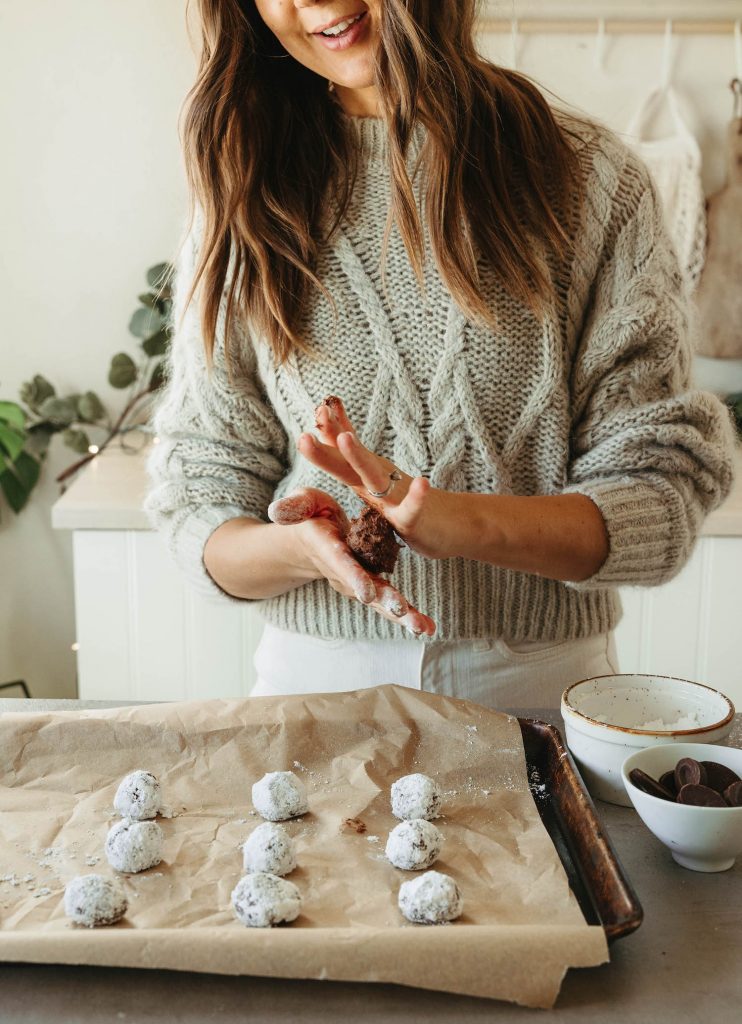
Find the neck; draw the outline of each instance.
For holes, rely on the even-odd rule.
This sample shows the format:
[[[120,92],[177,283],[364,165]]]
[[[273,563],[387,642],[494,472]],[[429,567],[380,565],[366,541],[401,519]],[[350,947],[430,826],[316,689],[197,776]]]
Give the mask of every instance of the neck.
[[[374,86],[358,89],[354,89],[333,83],[333,90],[340,105],[348,116],[380,117],[380,109],[378,92]]]

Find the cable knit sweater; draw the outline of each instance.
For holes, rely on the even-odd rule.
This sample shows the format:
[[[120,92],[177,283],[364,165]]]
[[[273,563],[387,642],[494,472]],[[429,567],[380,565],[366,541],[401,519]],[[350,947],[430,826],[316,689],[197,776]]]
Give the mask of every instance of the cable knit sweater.
[[[410,474],[427,476],[435,487],[459,491],[528,495],[579,492],[594,500],[606,522],[611,553],[596,575],[575,585],[460,558],[430,560],[403,548],[392,579],[408,599],[437,622],[437,640],[502,637],[513,640],[564,640],[610,630],[621,616],[616,586],[661,584],[679,571],[688,558],[704,516],[730,489],[732,433],[725,407],[710,394],[689,390],[688,306],[656,192],[644,164],[607,128],[578,123],[587,187],[574,227],[580,245],[552,271],[554,290],[549,312],[541,323],[503,291],[489,267],[480,262],[483,293],[499,314],[497,333],[471,323],[454,303],[429,255],[423,297],[396,227],[388,248],[388,296],[382,288],[379,263],[390,187],[385,130],[381,119],[353,117],[346,120],[361,157],[360,173],[341,230],[321,251],[318,272],[339,305],[338,329],[334,335],[332,310],[321,293],[312,299],[301,327],[313,350],[276,369],[266,345],[239,324],[239,372],[230,384],[224,364],[223,307],[212,376],[207,373],[195,301],[172,340],[169,377],[153,421],[160,440],[148,460],[151,485],[145,506],[186,577],[203,594],[232,602],[205,571],[202,552],[211,532],[230,518],[247,515],[266,522],[268,503],[302,485],[323,488],[354,513],[359,505],[351,492],[301,458],[295,447],[297,436],[314,428],[314,409],[327,394],[340,394],[364,444]],[[321,579],[257,604],[264,619],[280,627],[323,637],[414,639],[361,603],[346,599]],[[178,262],[172,323],[179,319],[200,241],[197,221]],[[426,129],[417,127],[408,157],[412,168]]]

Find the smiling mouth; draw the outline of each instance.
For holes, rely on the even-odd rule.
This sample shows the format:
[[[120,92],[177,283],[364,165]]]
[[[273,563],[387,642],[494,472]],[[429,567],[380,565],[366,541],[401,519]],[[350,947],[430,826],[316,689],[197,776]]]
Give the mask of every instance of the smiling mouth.
[[[365,11],[345,19],[328,29],[313,33],[315,35],[327,39],[339,39],[349,33],[354,26],[366,17],[367,12]]]

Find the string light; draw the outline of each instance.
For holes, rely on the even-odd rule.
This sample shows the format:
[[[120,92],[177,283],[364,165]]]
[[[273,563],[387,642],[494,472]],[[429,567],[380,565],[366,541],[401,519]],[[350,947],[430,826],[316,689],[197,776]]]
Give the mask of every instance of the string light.
[[[95,445],[96,444],[92,444],[88,446],[88,452],[93,455],[97,454],[99,451],[99,446]]]
[[[71,651],[76,652],[78,651],[80,646],[79,642],[74,642],[71,646]]]
[[[153,445],[154,444],[158,444],[160,443],[160,439],[159,436],[154,436],[152,440]]]

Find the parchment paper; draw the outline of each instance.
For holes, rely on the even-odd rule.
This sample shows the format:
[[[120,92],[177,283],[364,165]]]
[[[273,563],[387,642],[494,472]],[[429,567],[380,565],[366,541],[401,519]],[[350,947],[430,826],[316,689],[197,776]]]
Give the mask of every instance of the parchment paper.
[[[567,967],[597,965],[609,959],[603,929],[586,925],[528,788],[523,747],[517,719],[467,702],[391,685],[345,693],[162,704],[110,710],[0,716],[0,955],[1,960],[161,968],[219,973],[388,982],[515,1001],[530,1006],[552,1006]],[[289,876],[303,893],[303,913],[291,926],[248,930],[233,917],[229,895],[242,873],[241,843],[261,820],[251,806],[251,783],[270,770],[294,770],[309,789],[310,814],[286,824],[297,842],[299,867]],[[115,820],[111,802],[121,776],[138,767],[157,774],[174,816],[159,819],[166,836],[163,864],[139,875],[122,876],[130,901],[127,917],[116,926],[91,930],[75,926],[63,914],[63,886],[78,873],[114,874],[102,851],[107,830]],[[436,868],[454,876],[463,892],[465,914],[455,923],[433,927],[407,924],[396,907],[399,885],[415,873],[396,870],[383,856],[388,831],[397,823],[390,810],[389,789],[395,778],[417,770],[435,777],[445,792],[444,816],[436,822],[447,837]],[[362,819],[364,834],[343,823],[349,817]]]

